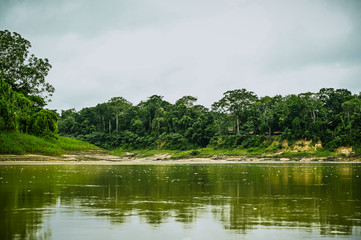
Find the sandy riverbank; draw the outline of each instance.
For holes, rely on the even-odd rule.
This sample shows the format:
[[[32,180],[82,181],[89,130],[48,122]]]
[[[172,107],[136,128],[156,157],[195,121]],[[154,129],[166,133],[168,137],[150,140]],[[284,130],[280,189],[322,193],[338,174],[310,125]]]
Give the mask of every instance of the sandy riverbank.
[[[307,157],[299,158],[255,157],[240,156],[234,157],[225,157],[221,159],[217,158],[202,158],[176,159],[170,159],[170,156],[166,155],[157,155],[145,158],[123,157],[119,157],[107,154],[81,153],[70,154],[59,156],[50,156],[27,154],[29,155],[0,155],[0,165],[9,165],[32,164],[93,164],[116,165],[140,165],[149,164],[153,165],[160,164],[219,164],[240,163],[263,162],[271,162],[275,163],[290,162],[361,162],[361,158],[349,157]]]

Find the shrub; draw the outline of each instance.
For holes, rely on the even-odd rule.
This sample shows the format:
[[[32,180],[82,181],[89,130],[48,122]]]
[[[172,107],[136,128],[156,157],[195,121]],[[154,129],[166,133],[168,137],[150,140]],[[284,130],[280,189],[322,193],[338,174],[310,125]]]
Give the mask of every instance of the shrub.
[[[263,135],[259,135],[257,136],[253,136],[248,138],[244,141],[242,143],[242,147],[245,148],[262,147],[263,145],[264,139],[265,141],[265,136]]]
[[[160,148],[172,150],[185,150],[189,148],[189,144],[186,138],[184,138],[181,134],[175,133],[171,133],[167,134],[162,134],[159,138],[159,143],[158,145]]]
[[[50,137],[56,137],[56,135],[58,131],[58,117],[56,113],[49,110],[47,110],[43,109],[33,115],[30,119],[29,129],[29,133],[32,134],[39,136]]]

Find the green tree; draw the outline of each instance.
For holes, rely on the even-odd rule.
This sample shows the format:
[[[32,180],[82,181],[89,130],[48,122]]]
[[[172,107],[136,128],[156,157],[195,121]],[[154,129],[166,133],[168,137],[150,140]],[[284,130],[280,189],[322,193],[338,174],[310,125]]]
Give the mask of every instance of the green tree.
[[[182,105],[182,104],[187,108],[191,108],[198,99],[196,97],[192,96],[185,96],[181,98],[176,101],[176,106]]]
[[[148,124],[146,124],[146,128],[150,133],[154,130],[156,130],[156,134],[159,134],[159,130],[161,129],[161,125],[165,126],[164,125],[163,123],[165,123],[163,117],[165,113],[170,106],[171,104],[163,99],[163,96],[156,95],[152,95],[154,96],[149,97],[147,101],[142,101],[142,102],[138,104],[138,106],[143,114],[145,114],[142,121]],[[153,123],[154,119],[156,121]]]
[[[251,91],[247,91],[246,89],[235,89],[237,90],[228,91],[224,93],[224,97],[220,100],[212,105],[213,110],[219,111],[225,113],[230,113],[233,118],[235,119],[236,131],[237,134],[240,134],[240,127],[241,121],[246,124],[248,116],[247,114],[251,107],[258,99],[255,93]]]
[[[346,131],[347,131],[351,142],[349,142],[350,145],[357,142],[361,142],[361,140],[359,140],[359,134],[361,129],[359,128],[361,123],[361,99],[355,97],[353,99],[346,101],[342,104],[343,113],[341,114],[345,117],[343,117],[343,126]],[[354,133],[359,133],[357,134]]]
[[[118,134],[119,132],[119,117],[124,114],[126,113],[124,112],[130,108],[132,104],[124,98],[122,97],[112,97],[108,102],[108,103],[110,106],[110,111],[112,111],[114,113],[115,117],[115,130]]]
[[[213,111],[209,111],[205,106],[195,105],[197,98],[190,96],[185,96],[181,98],[174,104],[164,101],[162,96],[154,95],[134,107],[122,97],[113,98],[109,101],[90,108],[85,108],[77,112],[73,110],[63,111],[59,125],[61,134],[72,135],[76,137],[106,148],[122,147],[135,149],[146,148],[181,149],[204,147],[210,144],[218,148],[226,148],[241,147],[245,148],[265,146],[274,138],[270,135],[281,134],[285,138],[296,140],[305,138],[315,140],[322,140],[323,145],[332,150],[342,145],[357,146],[360,150],[361,120],[361,95],[353,95],[347,90],[321,89],[319,93],[303,93],[296,95],[288,95],[284,97],[277,95],[273,97],[265,96],[260,99],[252,92],[243,89],[226,92],[223,98],[212,105]],[[15,97],[10,94],[11,103],[0,104],[0,110],[5,109],[7,119],[20,119],[17,114],[17,109],[10,107],[22,102],[21,98]],[[237,135],[228,131],[231,126],[236,130]],[[16,128],[19,124],[18,120],[12,126]],[[24,119],[33,113],[26,113]],[[34,105],[34,100],[27,104]],[[5,87],[2,92],[7,92]]]
[[[49,110],[43,109],[46,104],[44,99],[52,95],[54,88],[49,83],[45,82],[45,78],[51,67],[47,59],[42,59],[38,58],[33,55],[29,56],[29,49],[31,45],[29,41],[23,38],[17,33],[12,33],[6,30],[0,32],[0,90],[1,94],[0,101],[0,130],[5,131],[19,131],[39,135],[56,137],[58,129],[58,117],[56,113]]]
[[[254,107],[256,112],[258,113],[256,117],[260,123],[259,126],[259,132],[263,133],[267,133],[269,135],[273,134],[272,133],[272,122],[274,119],[274,112],[273,114],[274,106],[274,102],[272,98],[268,96],[266,96],[261,98],[258,102],[254,103]]]
[[[77,124],[76,119],[76,115],[78,115],[78,114],[73,107],[72,109],[66,110],[62,110],[58,125],[59,132],[60,132],[67,136],[71,136],[76,130],[76,126]]]
[[[4,31],[0,31],[0,72],[3,76],[3,80],[11,85],[12,89],[25,95],[33,95],[40,96],[46,99],[51,96],[55,90],[53,86],[45,81],[45,79],[51,66],[48,60],[35,57],[32,53],[29,57],[29,49],[31,46],[30,42],[17,33],[12,33],[6,30]]]
[[[52,111],[43,109],[42,110],[34,114],[35,115],[31,118],[30,125],[29,133],[40,136],[51,137],[55,137],[58,132],[58,117],[56,113]]]

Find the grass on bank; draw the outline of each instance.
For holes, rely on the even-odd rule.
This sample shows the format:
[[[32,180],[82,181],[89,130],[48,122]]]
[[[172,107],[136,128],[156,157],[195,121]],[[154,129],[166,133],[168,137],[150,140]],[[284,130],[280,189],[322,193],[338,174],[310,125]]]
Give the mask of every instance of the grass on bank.
[[[69,138],[62,137],[60,136],[56,139],[43,138],[27,134],[15,132],[2,132],[0,135],[0,154],[14,154],[18,155],[29,154],[54,155],[59,155],[64,154],[69,152],[84,151],[98,150],[99,148],[89,143]]]
[[[116,148],[118,149],[111,150],[110,153],[115,156],[126,157],[132,156],[141,158],[158,156],[161,155],[169,155],[171,159],[177,159],[194,158],[196,157],[201,158],[205,158],[221,156],[238,156],[243,155],[247,152],[245,150],[233,149],[233,150],[206,148],[190,150],[156,150],[152,149],[132,150],[126,150],[122,148]]]
[[[182,150],[151,150],[147,149],[139,150],[128,150],[120,148],[109,151],[113,155],[123,157],[137,157],[141,158],[148,157],[155,157],[163,155],[168,155],[172,159],[202,158],[209,158],[220,159],[228,157],[239,157],[243,156],[250,157],[281,157],[292,158],[315,157],[330,157],[345,156],[342,154],[323,149],[319,149],[315,151],[297,151],[273,152],[261,147],[245,149],[216,149],[209,147],[200,149],[180,151]]]
[[[210,158],[221,159],[227,157],[237,157],[241,156],[258,157],[284,157],[291,158],[314,157],[329,157],[342,156],[343,154],[332,152],[322,148],[312,151],[286,151],[280,152],[273,148],[256,147],[245,149],[240,148],[228,149],[215,149],[211,147],[183,151],[181,150],[151,150],[147,149],[135,150],[128,150],[120,148],[109,151],[112,155],[124,157],[137,157],[141,158],[150,157],[156,157],[160,155],[166,155],[173,159],[200,158]],[[101,149],[89,143],[69,138],[59,136],[57,139],[48,139],[22,133],[10,132],[0,133],[0,154],[14,154],[21,155],[26,154],[57,155],[61,155],[67,153],[87,151],[102,151]]]

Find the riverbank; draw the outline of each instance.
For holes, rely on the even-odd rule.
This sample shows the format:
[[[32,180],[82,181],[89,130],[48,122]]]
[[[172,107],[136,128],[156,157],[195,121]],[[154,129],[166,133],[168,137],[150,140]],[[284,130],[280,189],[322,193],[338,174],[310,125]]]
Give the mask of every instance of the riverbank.
[[[94,163],[98,164],[102,163],[109,164],[180,164],[203,163],[232,163],[255,162],[361,162],[361,157],[353,152],[351,148],[339,148],[336,152],[331,152],[322,148],[320,144],[313,145],[311,142],[303,141],[299,141],[290,146],[287,144],[277,151],[261,148],[239,149],[222,149],[206,148],[182,151],[180,150],[151,150],[147,149],[137,150],[127,150],[120,148],[110,151],[106,151],[88,143],[73,139],[61,137],[50,139],[43,138],[26,134],[10,132],[8,133],[0,133],[0,163],[38,162],[43,163],[47,162],[52,163]]]
[[[91,164],[118,165],[135,165],[180,164],[218,164],[241,163],[257,163],[261,162],[268,163],[299,162],[361,162],[361,158],[357,157],[304,157],[300,158],[292,157],[294,158],[276,157],[253,157],[241,156],[217,158],[213,157],[205,158],[170,159],[170,155],[157,155],[141,158],[136,158],[132,156],[126,157],[121,157],[115,156],[102,152],[84,152],[82,153],[66,154],[59,156],[48,156],[31,154],[21,155],[0,155],[0,165],[16,165],[39,164]]]
[[[49,137],[41,137],[23,133],[17,132],[0,132],[0,155],[7,154],[24,156],[25,155],[32,154],[50,156],[60,156],[67,153],[71,152],[98,151],[105,151],[89,143],[69,138],[59,136],[51,138]]]

